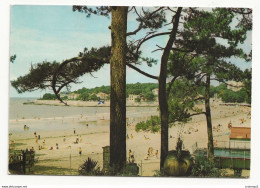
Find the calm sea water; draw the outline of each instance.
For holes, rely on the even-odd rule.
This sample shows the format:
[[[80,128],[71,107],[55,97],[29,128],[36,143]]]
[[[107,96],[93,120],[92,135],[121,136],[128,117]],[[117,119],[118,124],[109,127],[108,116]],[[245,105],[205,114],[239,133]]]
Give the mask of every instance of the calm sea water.
[[[45,130],[64,130],[71,129],[71,125],[76,126],[76,128],[82,128],[86,126],[86,121],[90,122],[89,123],[89,128],[94,127],[97,125],[104,126],[109,126],[109,107],[83,107],[61,106],[40,105],[26,104],[26,105],[22,103],[26,102],[33,102],[36,98],[10,98],[9,117],[9,132],[24,132],[23,127],[26,123],[26,125],[30,126],[30,131]],[[129,117],[128,122],[137,122],[143,120],[149,116],[154,115],[158,113],[155,107],[127,107],[127,117]],[[107,121],[98,121],[103,118]]]
[[[109,107],[81,107],[61,106],[39,105],[33,105],[29,104],[25,105],[22,103],[27,102],[32,102],[37,99],[33,98],[11,98],[10,100],[9,117],[10,120],[17,119],[25,119],[42,118],[63,117],[73,116],[77,116],[81,115],[81,114],[90,116],[95,114],[104,113],[109,113]]]
[[[37,99],[35,98],[10,98],[9,117],[10,120],[21,119],[45,118],[60,117],[76,116],[80,116],[81,114],[85,116],[91,116],[101,114],[109,115],[109,107],[83,107],[61,106],[39,105],[28,104],[24,104],[22,103],[28,102],[32,102]],[[127,115],[135,114],[137,115],[141,115],[140,113],[156,112],[156,107],[127,107]]]

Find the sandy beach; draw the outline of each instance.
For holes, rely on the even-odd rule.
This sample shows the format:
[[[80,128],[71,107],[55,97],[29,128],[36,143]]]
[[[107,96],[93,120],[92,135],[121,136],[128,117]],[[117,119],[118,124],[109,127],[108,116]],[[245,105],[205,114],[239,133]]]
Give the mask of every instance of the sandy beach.
[[[38,117],[32,118],[22,118],[10,119],[9,132],[9,142],[14,141],[15,145],[15,150],[21,150],[35,148],[37,163],[35,163],[35,169],[34,174],[59,175],[77,175],[79,166],[89,157],[97,161],[100,167],[103,168],[103,151],[102,147],[109,145],[109,113],[98,113],[94,115],[80,114],[71,116],[59,117],[48,117],[42,118]],[[141,109],[142,113],[134,110],[127,113],[127,151],[131,150],[135,158],[135,162],[139,165],[140,169],[139,176],[153,176],[159,168],[160,146],[160,133],[140,132],[135,132],[135,124],[140,121],[148,119],[152,115],[158,114],[156,106],[148,109]],[[214,143],[217,147],[229,140],[229,134],[228,123],[231,122],[233,126],[251,127],[251,122],[250,107],[238,106],[222,106],[217,103],[211,104],[212,114],[212,119],[213,127]],[[196,141],[199,148],[207,148],[207,132],[205,115],[194,116],[189,123],[172,126],[169,130],[169,151],[175,148],[179,133],[184,143],[184,148],[192,152],[194,145]],[[146,159],[146,155],[149,147],[153,147],[153,152],[154,156]],[[244,170],[242,176],[249,176],[249,171]],[[24,125],[28,126],[29,130],[24,130]],[[82,150],[82,155],[79,154],[80,147]],[[156,150],[159,151],[156,157]],[[244,119],[243,124],[240,119]]]

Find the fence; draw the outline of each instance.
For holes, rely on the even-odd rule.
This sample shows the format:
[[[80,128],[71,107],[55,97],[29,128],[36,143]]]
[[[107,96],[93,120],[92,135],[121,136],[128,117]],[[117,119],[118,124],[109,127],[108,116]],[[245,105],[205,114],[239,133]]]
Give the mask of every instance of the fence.
[[[250,141],[239,141],[232,140],[228,141],[218,141],[214,143],[214,148],[218,148],[233,149],[243,149],[250,150]]]
[[[28,174],[33,172],[34,165],[35,159],[34,161],[35,156],[35,152],[34,151],[30,151],[26,150],[27,151],[22,150],[18,152],[14,152],[13,154],[9,154],[9,169],[12,170],[13,170],[19,173],[19,172],[24,174]]]

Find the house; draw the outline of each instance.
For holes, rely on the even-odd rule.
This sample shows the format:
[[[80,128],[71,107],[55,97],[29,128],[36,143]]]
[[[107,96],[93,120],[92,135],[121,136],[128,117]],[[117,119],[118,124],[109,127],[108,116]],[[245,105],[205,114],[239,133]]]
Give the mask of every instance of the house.
[[[108,94],[100,92],[95,95],[102,100],[106,100],[108,98]]]
[[[243,86],[243,83],[242,82],[230,81],[228,82],[227,83],[227,89],[237,92],[235,91],[239,91]]]
[[[69,92],[60,92],[59,94],[61,98],[66,97],[70,96],[69,95]]]
[[[68,95],[68,99],[70,100],[74,100],[77,99],[80,95],[81,94],[71,93]]]
[[[136,99],[141,97],[140,96],[140,95],[129,94],[128,101],[136,102],[135,101]]]
[[[152,90],[152,93],[156,96],[158,96],[159,89],[157,88],[156,88]]]

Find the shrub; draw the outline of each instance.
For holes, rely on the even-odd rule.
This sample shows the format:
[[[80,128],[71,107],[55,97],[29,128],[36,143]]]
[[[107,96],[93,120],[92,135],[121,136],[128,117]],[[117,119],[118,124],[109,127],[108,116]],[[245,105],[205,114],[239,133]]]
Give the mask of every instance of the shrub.
[[[217,168],[216,164],[213,162],[209,161],[207,157],[199,156],[195,158],[195,162],[192,167],[191,174],[191,176],[206,177],[217,177],[224,176],[226,172],[223,169]]]
[[[98,162],[93,160],[92,159],[88,157],[88,158],[79,168],[79,174],[82,175],[103,175],[103,172],[101,171],[99,165],[98,167]]]
[[[158,132],[160,129],[160,117],[158,116],[151,116],[151,119],[150,119],[146,121],[142,121],[136,124],[135,130],[138,132],[141,130],[146,131],[151,131],[153,133]]]

